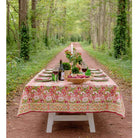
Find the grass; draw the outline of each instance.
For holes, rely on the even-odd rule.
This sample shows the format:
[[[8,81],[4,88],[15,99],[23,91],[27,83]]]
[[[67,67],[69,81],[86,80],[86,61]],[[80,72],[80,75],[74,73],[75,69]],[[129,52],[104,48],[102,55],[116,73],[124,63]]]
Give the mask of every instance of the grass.
[[[59,46],[54,48],[53,48],[50,50],[46,50],[46,49],[30,56],[30,60],[26,62],[22,61],[21,62],[17,62],[14,60],[10,61],[12,62],[7,63],[7,94],[9,95],[13,93],[11,92],[16,92],[17,89],[19,85],[25,83],[29,81],[32,76],[33,76],[45,67],[49,62],[50,61],[62,50],[67,46]]]
[[[108,54],[106,53],[108,52],[104,51],[93,50],[92,46],[89,45],[84,43],[81,43],[82,46],[84,50],[86,50],[89,54],[89,55],[93,57],[98,61],[109,69],[111,73],[116,75],[118,78],[122,79],[127,82],[131,83],[132,81],[132,61],[129,59],[125,60],[121,59],[116,59]]]

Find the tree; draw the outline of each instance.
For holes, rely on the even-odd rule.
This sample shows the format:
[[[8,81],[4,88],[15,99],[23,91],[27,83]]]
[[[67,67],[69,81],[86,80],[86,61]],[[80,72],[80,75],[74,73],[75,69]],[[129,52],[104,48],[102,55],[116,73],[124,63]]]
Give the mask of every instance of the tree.
[[[36,1],[38,0],[32,0],[32,11],[31,24],[32,28],[36,28]]]
[[[131,22],[130,17],[131,19],[131,9],[130,11],[131,7],[130,4],[131,6],[131,0],[127,0],[127,44],[128,48],[130,48],[131,38],[130,34]]]
[[[38,0],[32,0],[32,12],[31,19],[32,33],[32,44],[35,50],[36,50],[36,44],[35,46],[36,40],[36,1]]]
[[[27,25],[27,14],[28,4],[28,0],[19,0],[19,28],[21,28],[23,22],[25,25]]]
[[[7,0],[7,38],[9,38],[10,28],[10,16],[9,18],[10,14],[10,8],[9,1]]]
[[[21,27],[22,21],[27,29],[26,33],[29,33],[30,36],[27,49],[29,49],[29,41],[30,43],[30,53],[37,52],[41,47],[45,46],[49,48],[62,44],[68,41],[86,41],[92,44],[94,50],[98,47],[99,50],[106,50],[111,49],[110,52],[112,52],[114,35],[114,31],[115,25],[117,25],[116,21],[117,15],[117,4],[121,1],[117,0],[84,0],[30,0],[32,1],[26,0],[7,0],[7,37],[10,33],[10,40],[8,44],[9,50],[12,46],[13,51],[18,51],[18,55],[16,54],[17,57],[21,51],[21,42],[22,44],[21,37],[22,39],[21,32],[22,28]],[[126,0],[126,8],[125,6],[126,11],[127,23],[126,40],[127,52],[132,49],[130,45],[131,43],[131,0]],[[38,43],[42,43],[37,45],[36,45],[36,39]],[[119,53],[123,54],[122,49]],[[123,41],[118,38],[119,41]],[[118,32],[119,36],[121,34]]]
[[[91,30],[90,28],[91,41],[93,45],[93,49],[96,49],[96,36],[97,38],[96,29],[95,17],[94,13],[95,15],[96,13],[94,5],[95,4],[94,1],[95,0],[91,0],[91,7],[90,14],[90,18]]]
[[[27,18],[28,1],[29,0],[19,0],[19,21],[20,37],[20,57],[24,59],[25,60],[29,60],[29,32]]]
[[[48,17],[46,30],[45,43],[46,46],[49,46],[49,33],[50,23],[53,11],[54,1],[55,0],[51,0],[49,12],[49,16]]]
[[[127,35],[126,37],[127,27],[126,12],[126,0],[118,0],[118,10],[117,19],[117,23],[114,30],[115,37],[114,40],[114,54],[115,58],[119,58],[121,55],[125,55],[126,53],[126,43]]]

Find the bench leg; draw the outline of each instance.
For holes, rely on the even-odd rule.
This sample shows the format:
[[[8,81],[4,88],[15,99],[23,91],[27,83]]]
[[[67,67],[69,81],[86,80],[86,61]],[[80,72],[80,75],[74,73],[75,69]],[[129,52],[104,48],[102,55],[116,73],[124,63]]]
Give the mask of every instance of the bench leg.
[[[89,125],[90,131],[91,133],[95,133],[96,132],[95,129],[95,125],[94,120],[93,113],[86,113],[88,118]]]
[[[53,127],[55,113],[48,113],[48,119],[46,132],[48,133],[52,133],[52,125]]]

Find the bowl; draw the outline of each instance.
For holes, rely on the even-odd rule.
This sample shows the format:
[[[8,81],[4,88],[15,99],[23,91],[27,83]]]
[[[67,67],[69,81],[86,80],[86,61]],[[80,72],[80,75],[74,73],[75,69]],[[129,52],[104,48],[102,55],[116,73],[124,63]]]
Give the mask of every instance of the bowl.
[[[74,84],[81,84],[85,82],[90,81],[92,78],[92,76],[91,76],[87,78],[66,78],[66,80],[73,83]]]

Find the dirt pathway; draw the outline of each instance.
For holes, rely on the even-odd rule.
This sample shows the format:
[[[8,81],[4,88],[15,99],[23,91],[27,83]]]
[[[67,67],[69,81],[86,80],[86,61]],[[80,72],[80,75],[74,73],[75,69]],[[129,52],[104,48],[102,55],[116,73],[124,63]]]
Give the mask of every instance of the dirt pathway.
[[[19,93],[14,99],[10,106],[7,106],[7,138],[70,138],[68,137],[77,138],[126,138],[130,138],[132,137],[131,126],[131,122],[132,114],[131,116],[132,109],[131,104],[131,86],[130,86],[117,78],[116,77],[111,75],[109,71],[104,66],[100,64],[94,59],[87,54],[87,52],[82,49],[78,43],[74,43],[74,45],[77,49],[77,51],[82,53],[83,60],[84,60],[86,64],[93,68],[100,68],[104,70],[119,86],[123,95],[125,107],[126,109],[126,118],[123,119],[119,116],[115,114],[111,113],[94,113],[94,117],[96,129],[96,133],[92,133],[92,134],[89,133],[89,129],[88,122],[55,122],[53,126],[53,132],[52,134],[48,134],[45,132],[47,123],[47,119],[48,115],[47,113],[40,113],[34,112],[23,115],[17,118],[17,113],[19,105],[20,97],[22,93],[22,88]],[[66,50],[64,50],[58,54],[48,65],[48,67],[52,67],[61,59],[63,59],[63,61],[68,61],[65,57],[64,52]],[[65,48],[69,50],[70,47]]]

